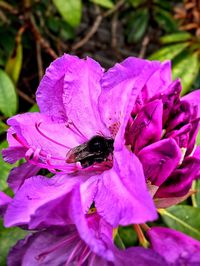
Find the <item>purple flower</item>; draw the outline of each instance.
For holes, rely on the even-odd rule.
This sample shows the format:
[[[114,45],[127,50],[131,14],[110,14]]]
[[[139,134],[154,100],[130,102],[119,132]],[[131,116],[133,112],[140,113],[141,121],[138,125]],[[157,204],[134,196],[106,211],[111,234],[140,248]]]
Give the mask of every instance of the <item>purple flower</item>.
[[[8,257],[8,266],[21,265],[84,265],[114,265],[118,266],[123,265],[129,265],[134,262],[142,266],[148,265],[152,266],[161,265],[167,265],[165,260],[157,253],[151,250],[147,250],[142,248],[130,248],[126,250],[120,250],[113,244],[113,236],[114,230],[111,225],[106,222],[98,213],[90,211],[90,213],[84,215],[80,196],[79,188],[77,187],[71,197],[71,206],[70,217],[74,224],[67,221],[66,217],[62,217],[63,224],[55,226],[56,224],[55,220],[61,220],[60,213],[61,208],[64,214],[66,211],[64,199],[61,201],[57,201],[56,206],[52,201],[51,210],[46,206],[42,211],[48,213],[48,217],[52,222],[54,219],[54,224],[36,233],[29,235],[23,240],[19,241],[11,250]],[[27,210],[23,208],[22,212],[26,212]]]
[[[159,76],[154,76],[149,79],[147,85],[143,87],[136,100],[133,106],[132,114],[126,129],[126,144],[130,146],[131,150],[138,156],[143,166],[145,177],[157,207],[167,207],[175,204],[183,200],[188,196],[193,180],[197,178],[200,170],[200,156],[194,156],[196,137],[199,129],[200,111],[200,90],[195,91],[181,98],[180,99],[181,85],[179,80],[167,82],[163,85],[165,78],[166,72],[163,71]],[[152,81],[157,81],[156,85]]]
[[[142,166],[137,158],[125,145],[124,132],[135,100],[142,89],[148,84],[148,80],[164,70],[166,79],[168,81],[168,70],[165,65],[155,61],[151,61],[133,58],[129,58],[105,72],[98,63],[89,58],[81,60],[74,56],[65,55],[51,64],[41,82],[37,92],[37,101],[42,113],[29,113],[15,116],[9,119],[8,123],[11,127],[8,133],[9,148],[3,151],[4,159],[11,163],[21,158],[26,158],[27,162],[12,171],[8,179],[10,187],[17,192],[16,199],[20,197],[21,201],[15,199],[12,208],[23,202],[22,190],[18,190],[23,184],[26,179],[37,174],[40,168],[45,168],[54,173],[56,178],[63,174],[67,179],[77,176],[79,181],[83,182],[81,191],[83,195],[85,210],[89,209],[93,201],[99,213],[113,226],[144,222],[148,220],[152,220],[157,217],[155,208],[146,187]]]
[[[157,227],[152,227],[147,233],[151,244],[151,248],[165,258],[165,259],[169,264],[170,265],[178,265],[176,266],[183,265],[192,266],[199,265],[200,259],[200,242],[182,233],[175,230],[169,229],[171,228]]]

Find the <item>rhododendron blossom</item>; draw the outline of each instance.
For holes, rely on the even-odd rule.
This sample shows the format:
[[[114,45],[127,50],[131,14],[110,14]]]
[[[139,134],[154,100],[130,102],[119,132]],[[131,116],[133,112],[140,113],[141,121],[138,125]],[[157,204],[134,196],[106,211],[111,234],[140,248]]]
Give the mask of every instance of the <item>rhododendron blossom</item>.
[[[158,265],[178,265],[182,263],[196,263],[200,255],[192,256],[193,251],[199,253],[199,242],[171,229],[155,227],[146,231],[147,241],[139,225],[157,218],[156,208],[164,208],[177,204],[191,195],[190,189],[193,181],[200,177],[200,150],[195,144],[200,118],[200,90],[195,91],[181,98],[181,84],[179,80],[172,81],[170,62],[151,61],[130,57],[106,71],[95,61],[90,58],[83,59],[65,54],[50,65],[39,85],[36,96],[40,112],[16,115],[8,120],[9,129],[7,136],[9,147],[3,151],[4,160],[12,164],[23,158],[27,161],[11,170],[7,181],[14,194],[13,200],[4,194],[0,194],[0,211],[6,227],[18,226],[35,232],[19,242],[10,252],[8,260],[9,266],[20,265],[129,265],[153,266]],[[120,250],[113,242],[118,227],[135,224],[140,244],[146,247],[149,239],[149,248],[136,247]],[[169,243],[170,259],[164,249]],[[189,242],[188,250],[180,244]],[[166,244],[161,242],[161,238],[166,238]]]

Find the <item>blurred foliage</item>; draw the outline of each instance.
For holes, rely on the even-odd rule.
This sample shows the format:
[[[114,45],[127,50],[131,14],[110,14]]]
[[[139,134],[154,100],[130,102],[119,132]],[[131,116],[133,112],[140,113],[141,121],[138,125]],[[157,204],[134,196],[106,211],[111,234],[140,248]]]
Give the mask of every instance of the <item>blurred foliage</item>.
[[[7,129],[6,119],[19,112],[38,112],[38,107],[35,101],[35,92],[47,66],[56,58],[64,53],[76,54],[81,57],[88,55],[100,62],[103,67],[107,68],[129,56],[135,56],[163,61],[172,59],[173,73],[173,78],[181,78],[184,94],[200,86],[200,10],[196,1],[182,0],[95,0],[28,0],[18,1],[10,0],[6,1],[0,0],[0,125],[1,149],[6,148],[5,133]],[[196,193],[193,197],[193,207],[188,205],[179,205],[160,211],[162,219],[160,223],[184,232],[200,240],[200,216],[199,212],[200,202],[200,181],[195,183]],[[16,239],[23,237],[26,233],[17,228],[5,229],[1,227],[0,240],[3,244],[0,251],[1,257],[0,265],[4,265],[6,255],[10,247],[14,244]],[[132,227],[120,227],[116,236],[116,242],[121,248],[130,246],[136,243],[137,239]],[[10,170],[13,166],[3,163],[1,156],[0,161],[0,185],[2,190],[12,196],[12,192],[7,186],[6,180]],[[200,135],[197,142],[200,143]]]

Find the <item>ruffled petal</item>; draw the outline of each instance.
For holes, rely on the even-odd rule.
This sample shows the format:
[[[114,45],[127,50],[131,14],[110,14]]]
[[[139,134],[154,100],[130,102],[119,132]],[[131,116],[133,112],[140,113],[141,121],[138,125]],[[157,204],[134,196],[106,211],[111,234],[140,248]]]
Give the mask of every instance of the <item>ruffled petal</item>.
[[[42,113],[46,113],[47,115],[52,117],[52,119],[61,122],[66,122],[67,118],[64,104],[63,103],[63,97],[64,77],[66,72],[69,71],[70,65],[79,60],[78,57],[64,54],[63,56],[55,60],[51,64],[47,69],[45,74],[39,85],[36,95],[37,102]]]
[[[166,261],[171,265],[186,265],[190,266],[195,265],[199,265],[200,257],[200,242],[182,233],[175,230],[169,228],[159,227],[152,227],[147,233],[150,240],[151,246],[151,248],[165,258]]]
[[[114,163],[113,168],[105,172],[100,175],[98,185],[98,189],[97,193],[95,197],[95,205],[100,215],[114,227],[121,225],[126,225],[134,223],[142,223],[148,221],[153,220],[157,218],[156,210],[153,203],[152,199],[147,189],[143,172],[142,166],[136,156],[124,148],[123,151],[114,153]]]
[[[78,178],[69,178],[65,175],[57,175],[50,179],[46,177],[41,176],[37,176],[27,179],[22,186],[17,192],[12,202],[9,206],[6,212],[4,222],[6,227],[17,225],[24,225],[29,224],[29,228],[34,228],[42,224],[45,225],[61,225],[65,224],[68,219],[67,204],[65,209],[62,205],[58,205],[62,202],[66,202],[70,197],[70,193],[73,189],[75,185],[79,182]],[[56,211],[56,206],[60,207],[58,207]]]
[[[166,139],[159,141],[148,146],[144,148],[139,152],[138,157],[142,163],[146,179],[151,181],[152,184],[159,186],[164,182],[175,169],[178,165],[182,156],[181,151],[179,147],[173,139]]]
[[[95,135],[102,134],[106,136],[110,136],[108,129],[104,125],[101,120],[98,107],[98,99],[101,92],[100,81],[103,75],[103,70],[99,64],[90,58],[88,56],[85,60],[78,59],[70,64],[68,71],[65,73],[64,84],[63,97],[63,101],[66,111],[69,122],[73,123],[84,136],[89,139]]]

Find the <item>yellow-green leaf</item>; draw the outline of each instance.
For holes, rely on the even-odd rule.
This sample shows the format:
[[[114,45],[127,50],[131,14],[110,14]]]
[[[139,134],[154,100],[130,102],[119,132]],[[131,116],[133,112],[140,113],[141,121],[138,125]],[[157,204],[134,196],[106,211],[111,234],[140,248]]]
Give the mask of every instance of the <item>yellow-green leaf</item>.
[[[112,8],[114,5],[112,1],[110,0],[89,0],[92,2],[101,6],[105,8]]]
[[[178,42],[182,42],[190,40],[192,36],[190,33],[182,31],[183,32],[178,32],[164,36],[160,38],[161,43],[165,44]]]
[[[199,240],[200,240],[200,210],[199,208],[195,208],[191,206],[185,205],[178,205],[165,209],[159,209],[159,213],[160,213],[166,225],[171,228],[175,229],[191,236]]]
[[[176,56],[182,52],[189,44],[187,43],[182,43],[180,44],[175,44],[164,47],[159,50],[151,55],[149,58],[151,60],[158,60],[162,61],[167,60],[171,60]]]
[[[17,96],[16,91],[14,85],[12,81],[5,71],[4,71],[0,69],[0,111],[5,115],[8,117],[9,117],[15,114],[17,110]]]
[[[70,24],[73,27],[75,27],[79,25],[81,18],[82,8],[82,4],[81,0],[53,0],[53,2],[58,11],[66,22]]]
[[[16,43],[16,46],[12,54],[8,60],[6,64],[5,70],[7,74],[8,74],[15,84],[17,84],[20,74],[22,66],[23,50],[21,42],[21,38],[20,37],[20,42]]]
[[[182,87],[182,91],[181,94],[183,95],[187,93],[189,91],[192,84],[196,78],[199,72],[199,59],[197,54],[191,53],[186,53],[188,54],[183,53],[183,55],[178,61],[178,62],[173,65],[172,69],[173,79],[180,78],[181,80]]]

